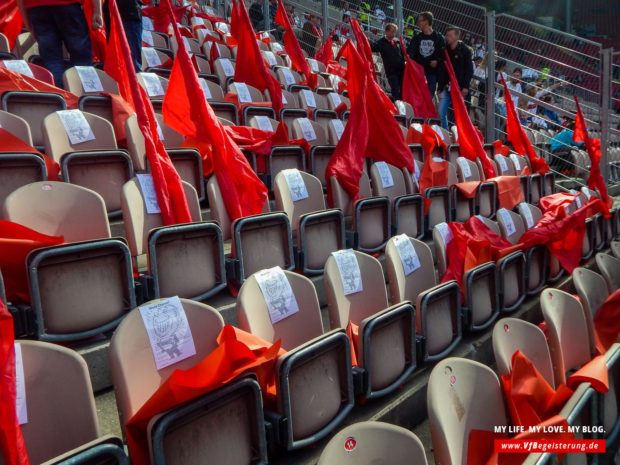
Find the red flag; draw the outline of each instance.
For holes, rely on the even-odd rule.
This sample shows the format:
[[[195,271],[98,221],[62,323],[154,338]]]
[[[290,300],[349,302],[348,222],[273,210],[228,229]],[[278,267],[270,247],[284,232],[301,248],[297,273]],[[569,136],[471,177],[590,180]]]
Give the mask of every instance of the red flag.
[[[334,30],[332,30],[327,39],[323,43],[319,49],[314,55],[314,59],[325,64],[327,66],[331,60],[333,62],[333,38]]]
[[[46,165],[48,180],[56,181],[60,181],[58,176],[60,169],[59,164],[49,157],[34,148],[11,133],[4,129],[0,128],[0,152],[25,153],[34,153],[42,157]]]
[[[88,23],[90,39],[91,39],[92,57],[92,62],[105,62],[105,57],[106,45],[107,43],[105,29],[102,27],[93,31],[92,25],[93,5],[93,0],[84,0],[83,5],[84,14]]]
[[[161,1],[157,6],[151,6],[142,8],[142,15],[151,18],[155,31],[166,34],[168,34],[168,27],[170,23],[171,17],[167,9],[163,5]],[[181,21],[187,9],[186,5],[179,7],[174,7],[173,11],[174,23],[182,22]]]
[[[78,97],[76,95],[59,88],[53,85],[7,69],[0,65],[0,95],[6,91],[18,91],[47,92],[59,94],[64,98],[68,108],[77,108]]]
[[[110,11],[110,38],[107,51],[107,58],[104,69],[118,83],[121,96],[135,108],[140,129],[144,136],[146,153],[150,165],[158,202],[161,210],[162,219],[165,225],[192,222],[191,217],[181,180],[168,155],[158,135],[156,118],[151,102],[138,82],[125,33],[115,0],[108,0]],[[180,48],[184,42],[180,40]]]
[[[13,319],[3,302],[0,299],[0,392],[3,392],[0,396],[0,452],[2,453],[3,461],[6,465],[28,465],[29,462],[22,433],[16,413],[16,373],[14,343],[14,334]]]
[[[475,162],[477,157],[481,160],[486,179],[495,177],[496,173],[483,147],[482,142],[478,136],[469,116],[466,106],[447,51],[444,51],[446,58],[444,62],[450,77],[450,92],[459,136],[460,152],[465,157]]]
[[[351,23],[352,29],[357,45],[357,49],[366,65],[371,70],[373,79],[377,81],[376,73],[374,65],[370,43],[368,39],[362,30],[357,20],[352,18]]]
[[[612,200],[608,197],[606,185],[600,170],[601,146],[600,139],[594,139],[590,137],[587,131],[587,125],[576,96],[574,96],[577,108],[574,133],[572,138],[576,142],[584,142],[591,162],[590,174],[588,180],[588,187],[594,189],[598,190],[604,203],[607,207],[611,206]],[[610,213],[607,210],[606,216]]]
[[[309,86],[313,89],[316,88],[317,82],[317,76],[312,73],[299,44],[299,43],[290,23],[288,16],[285,11],[283,5],[282,0],[278,0],[278,6],[274,20],[275,23],[279,24],[285,28],[285,31],[283,37],[284,46],[286,53],[290,59],[292,64],[292,68],[304,74]]]
[[[267,199],[267,189],[252,170],[245,156],[224,129],[206,100],[197,75],[183,41],[178,39],[179,47],[173,67],[163,105],[164,121],[175,130],[185,135],[187,144],[198,147],[203,157],[205,176],[213,170],[217,178],[228,214],[231,220],[261,212]],[[179,39],[180,33],[175,23],[173,27],[175,35]],[[162,3],[169,4],[170,0],[166,0]]]
[[[22,29],[23,21],[16,0],[5,0],[0,6],[0,32],[6,36],[9,42],[9,45],[12,50],[15,45],[16,39]]]
[[[247,12],[243,4],[233,0],[233,4],[231,22],[231,32],[238,44],[235,71],[235,82],[241,82],[246,83],[264,92],[268,88],[274,111],[278,116],[282,107],[282,91],[280,83],[272,76],[266,66],[257,43],[253,29]]]
[[[436,131],[427,124],[422,124],[422,132],[418,131],[412,126],[409,127],[406,139],[407,144],[421,144],[426,158],[430,158],[436,148],[442,150],[444,154],[448,152],[448,150],[442,138],[438,135]]]
[[[335,176],[354,202],[359,196],[359,181],[363,168],[364,157],[386,162],[400,168],[404,167],[414,173],[413,157],[402,136],[402,132],[396,120],[390,110],[384,103],[387,98],[370,76],[370,70],[366,68],[361,85],[359,96],[353,100],[350,116],[344,132],[326,168],[326,179],[328,187],[328,201],[331,202],[331,195],[329,179]]]
[[[423,67],[407,56],[402,36],[400,42],[403,54],[406,60],[402,89],[402,99],[412,105],[416,117],[431,118],[437,118],[436,110],[431,97],[426,80]]]
[[[544,174],[549,171],[549,167],[544,159],[537,155],[526,134],[518,118],[510,92],[501,72],[500,75],[504,88],[504,95],[506,106],[507,115],[506,126],[506,130],[508,139],[512,144],[515,151],[520,155],[527,155],[534,173]]]

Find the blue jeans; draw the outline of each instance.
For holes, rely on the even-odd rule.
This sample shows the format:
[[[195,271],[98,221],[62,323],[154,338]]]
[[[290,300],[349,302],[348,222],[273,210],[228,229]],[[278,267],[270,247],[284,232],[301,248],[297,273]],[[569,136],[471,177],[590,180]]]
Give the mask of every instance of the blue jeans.
[[[437,87],[437,75],[435,74],[427,74],[426,77],[429,90],[432,99],[434,98]]]
[[[451,102],[451,97],[449,92],[446,87],[446,89],[442,90],[439,96],[439,100],[438,109],[442,127],[449,130],[448,117],[447,119],[448,112]]]
[[[80,3],[65,5],[41,6],[28,9],[27,13],[38,43],[39,53],[46,68],[53,74],[56,86],[63,88],[62,75],[64,71],[63,42],[69,54],[71,66],[92,66],[92,51],[88,25]]]
[[[141,50],[142,48],[142,25],[141,21],[123,21],[123,27],[125,31],[132,58],[136,72],[140,72],[142,64]]]

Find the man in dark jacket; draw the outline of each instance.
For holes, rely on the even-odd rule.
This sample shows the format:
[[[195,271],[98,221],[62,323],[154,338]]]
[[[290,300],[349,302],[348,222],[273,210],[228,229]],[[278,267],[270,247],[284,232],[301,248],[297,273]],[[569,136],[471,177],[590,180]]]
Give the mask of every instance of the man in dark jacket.
[[[461,92],[464,98],[468,97],[470,84],[473,74],[473,63],[472,58],[473,54],[472,49],[459,40],[461,30],[455,26],[451,26],[446,29],[446,37],[447,49],[459,86]],[[449,129],[447,115],[451,100],[449,88],[450,80],[448,72],[444,64],[441,69],[438,78],[439,106],[438,104],[439,113],[442,123],[442,127]]]
[[[418,15],[416,24],[420,28],[421,32],[413,37],[407,49],[407,53],[411,58],[424,67],[426,77],[431,97],[434,98],[437,85],[437,77],[440,67],[440,63],[444,60],[443,51],[445,48],[445,41],[442,35],[438,32],[433,30],[433,26],[434,17],[431,11],[423,12]]]
[[[394,23],[388,23],[385,28],[385,35],[386,36],[371,44],[372,51],[380,53],[383,63],[387,79],[390,86],[393,100],[399,100],[401,97],[401,91],[405,64],[403,54],[400,45],[395,38],[398,28]]]

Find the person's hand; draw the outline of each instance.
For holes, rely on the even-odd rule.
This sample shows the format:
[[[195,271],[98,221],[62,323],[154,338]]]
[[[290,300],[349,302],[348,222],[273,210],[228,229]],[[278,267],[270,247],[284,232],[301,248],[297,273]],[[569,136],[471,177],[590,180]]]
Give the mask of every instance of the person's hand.
[[[104,26],[103,21],[102,15],[99,13],[93,13],[91,21],[92,29],[95,30],[102,28]]]
[[[461,88],[461,92],[464,98],[465,97],[469,94],[469,89],[465,88],[463,88],[462,90]]]
[[[438,61],[436,60],[431,60],[433,61],[430,61],[429,65],[431,66],[429,67],[436,68],[438,64]]]

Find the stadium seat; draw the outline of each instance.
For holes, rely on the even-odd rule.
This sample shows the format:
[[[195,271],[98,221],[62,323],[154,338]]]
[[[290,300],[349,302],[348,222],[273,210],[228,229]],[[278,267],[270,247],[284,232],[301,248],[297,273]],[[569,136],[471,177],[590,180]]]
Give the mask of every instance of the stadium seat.
[[[35,341],[15,340],[20,348],[23,367],[27,422],[21,425],[22,432],[30,463],[58,464],[72,457],[73,463],[79,464],[94,463],[78,460],[80,455],[95,456],[98,452],[100,458],[113,458],[115,461],[96,463],[108,463],[127,464],[126,456],[119,440],[110,436],[99,437],[99,426],[96,407],[87,365],[84,359],[77,352],[59,345]],[[106,454],[101,454],[105,450]]]
[[[120,197],[123,217],[123,223],[128,244],[131,255],[136,262],[136,265],[142,265],[139,261],[141,256],[147,253],[149,249],[149,236],[152,230],[164,226],[162,218],[160,213],[148,213],[147,206],[143,194],[140,182],[136,177],[123,184]],[[201,213],[196,191],[189,183],[183,181],[183,186],[191,217],[193,222],[201,222]]]
[[[465,271],[459,284],[463,290],[463,322],[468,330],[481,330],[487,328],[497,317],[499,313],[503,308],[501,280],[498,284],[498,276],[497,265],[493,262],[487,262]],[[452,233],[446,223],[439,223],[433,230],[432,234],[440,281],[445,275],[449,261],[447,250],[449,244],[452,239]]]
[[[532,247],[525,252],[527,263],[527,268],[526,276],[529,295],[534,295],[539,293],[546,281],[548,265],[548,255],[546,247],[540,245]],[[512,211],[502,208],[496,214],[501,235],[512,244],[517,244],[525,232],[529,229],[527,222],[528,215],[524,214],[524,217]],[[536,207],[528,205],[521,205],[521,212],[533,211]]]
[[[155,31],[148,31],[143,29],[142,34],[142,41],[152,47],[164,49],[169,49],[169,40],[167,34],[159,33]]]
[[[230,92],[236,93],[240,105],[249,104],[243,108],[242,121],[247,126],[252,116],[259,115],[263,115],[273,119],[275,118],[274,108],[256,105],[249,105],[252,103],[264,103],[265,99],[262,93],[254,87],[244,83],[230,82],[228,86],[229,93]]]
[[[47,461],[42,463],[42,465],[129,465],[129,459],[127,456],[121,439],[110,435],[107,435],[100,438],[96,439]]]
[[[497,187],[495,183],[491,182],[483,182],[478,188],[475,198],[471,199],[465,198],[455,186],[452,186],[454,211],[454,221],[464,222],[472,216],[477,213],[485,217],[490,218],[494,216],[496,209]],[[483,181],[484,179],[479,170],[477,164],[463,157],[458,157],[455,164],[458,182]]]
[[[415,434],[402,427],[381,422],[373,421],[365,421],[348,426],[336,434],[325,447],[318,461],[318,465],[372,465],[380,463],[386,465],[404,465],[408,464],[427,465],[426,455],[422,443]]]
[[[351,218],[350,229],[347,230],[347,243],[357,250],[370,253],[374,253],[383,249],[391,233],[391,224],[390,220],[391,206],[389,198],[385,197],[373,197],[368,176],[363,171],[359,183],[359,199],[353,203],[350,196],[338,182],[337,177],[331,177],[330,181],[332,192],[333,206],[343,211],[345,218]]]
[[[336,119],[337,115],[335,111],[330,108],[327,96],[316,93],[308,89],[300,89],[297,93],[301,108],[308,109],[311,113],[313,121]]]
[[[293,139],[305,139],[310,146],[310,150],[307,155],[306,164],[308,171],[319,179],[325,186],[325,171],[334,150],[336,144],[332,144],[329,138],[329,132],[323,125],[316,121],[311,120],[307,118],[298,118],[293,121],[291,129]]]
[[[345,104],[347,108],[350,108],[351,103],[349,98],[336,92],[331,92],[325,95],[328,105],[328,109],[334,110],[343,103]]]
[[[9,42],[7,36],[1,33],[0,34],[0,53],[7,54],[11,54],[11,51]]]
[[[284,60],[281,56],[276,54],[270,50],[269,51],[268,46],[266,50],[261,49],[261,53],[264,59],[268,64],[270,68],[278,66],[285,66],[286,64]],[[260,41],[263,43],[265,42]]]
[[[406,179],[403,171],[392,165],[382,162],[374,162],[370,168],[370,173],[373,189],[373,194],[378,197],[387,197],[390,199],[392,206],[391,218],[392,230],[390,235],[403,234],[416,238],[420,238],[425,234],[424,223],[424,204],[421,195],[417,194],[408,194],[406,187]]]
[[[116,81],[109,76],[105,71],[92,67],[73,67],[67,69],[63,74],[63,83],[65,90],[74,94],[80,97],[86,95],[98,95],[99,92],[105,92],[114,94],[118,94],[119,90]],[[87,75],[83,75],[79,72],[85,68],[86,73],[95,73],[96,77]],[[101,91],[90,90],[93,88],[98,87],[98,83],[102,89]],[[99,82],[95,81],[98,77]]]
[[[456,167],[448,162],[435,157],[435,161],[444,163],[448,163],[448,184],[445,186],[436,186],[427,188],[422,194],[425,198],[433,200],[427,212],[425,220],[426,229],[431,232],[435,225],[444,222],[448,222],[452,221],[452,202],[450,186],[457,183]]]
[[[406,102],[402,100],[398,100],[394,103],[398,111],[398,115],[395,115],[395,117],[399,122],[402,126],[408,127],[411,123],[411,119],[415,116],[413,108],[410,103]]]
[[[392,392],[412,373],[416,366],[415,335],[415,313],[411,302],[404,301],[390,307],[388,303],[382,267],[377,259],[367,254],[349,250],[342,255],[343,266],[339,264],[333,253],[328,259],[325,266],[324,280],[331,328],[346,328],[350,323],[358,326],[357,358],[359,367],[364,371],[364,380],[361,394],[367,398],[379,397]],[[341,270],[345,263],[348,268]]]
[[[388,241],[385,252],[386,262],[386,268],[392,305],[405,301],[415,302],[416,314],[416,332],[421,335],[425,360],[439,359],[453,349],[461,338],[461,322],[460,290],[455,281],[446,282],[439,285],[435,272],[431,250],[426,244],[421,241],[403,235],[398,238],[393,237]],[[409,240],[417,260],[411,255],[401,255],[402,240]],[[416,260],[420,267],[413,269],[416,265]]]
[[[615,241],[615,240],[610,243],[610,249],[614,257],[620,260],[620,241]]]
[[[188,53],[192,55],[204,55],[198,39],[188,37],[184,37],[183,40],[185,42],[185,46]],[[177,52],[178,52],[179,46],[174,35],[174,33],[170,38],[170,48],[176,56]]]
[[[142,86],[150,100],[163,100],[168,84],[168,79],[152,72],[141,72],[137,73],[137,77],[139,85]]]
[[[582,267],[578,267],[573,270],[572,276],[574,285],[580,300],[586,316],[586,322],[588,329],[591,353],[596,354],[596,347],[594,335],[593,320],[600,307],[610,294],[605,278],[601,275],[589,269]]]
[[[276,361],[276,412],[271,416],[277,442],[289,450],[307,446],[324,437],[340,423],[352,409],[354,402],[350,343],[344,331],[337,329],[324,333],[318,299],[314,285],[307,277],[287,271],[277,270],[264,270],[248,277],[240,289],[236,304],[237,315],[240,328],[272,343],[281,339],[281,347],[288,351]],[[272,312],[276,312],[279,318],[275,320]],[[294,313],[290,305],[298,309]]]
[[[338,119],[334,120],[329,120],[327,128],[328,136],[328,140],[330,145],[336,146],[343,134],[346,123],[341,120]],[[325,183],[324,179],[322,182]]]
[[[2,94],[2,110],[9,112],[22,118],[30,125],[33,146],[40,151],[44,149],[44,142],[41,128],[44,118],[50,114],[60,110],[66,110],[67,108],[64,98],[58,94],[42,92],[14,91],[7,91]]]
[[[615,256],[600,252],[596,256],[596,263],[600,271],[606,282],[608,290],[610,294],[614,292],[620,288],[620,259],[613,257]]]
[[[171,59],[172,51],[166,48],[142,47],[141,52],[142,72],[156,72],[159,70],[164,70],[167,69],[160,66]]]
[[[221,87],[225,90],[228,88],[229,83],[234,80],[234,74],[235,61],[228,57],[224,57],[221,56],[213,61],[213,70],[215,75],[219,78]],[[227,48],[223,46],[219,46],[223,49]]]
[[[42,131],[46,154],[60,165],[63,181],[86,187],[99,193],[104,199],[108,213],[115,214],[120,212],[120,191],[123,184],[133,177],[133,164],[128,153],[117,148],[113,127],[111,123],[98,116],[72,109],[71,117],[82,116],[90,128],[92,139],[73,142],[70,133],[74,128],[65,128],[59,114],[55,112],[45,117],[42,124]],[[79,126],[75,129],[83,132],[83,128]]]
[[[532,204],[537,204],[541,186],[541,177],[537,174],[533,174],[522,175],[526,167],[531,174],[531,167],[528,161],[527,157],[514,154],[510,154],[509,158],[513,165],[515,174],[520,177],[521,183],[521,188],[525,201]],[[538,196],[535,201],[531,199],[532,183],[534,183],[536,192]]]
[[[321,182],[315,177],[310,174],[296,170],[284,170],[275,176],[274,190],[276,210],[285,212],[290,220],[294,237],[296,237],[296,259],[297,267],[305,274],[319,274],[323,272],[325,263],[331,253],[345,247],[345,225],[343,213],[338,209],[326,209]],[[296,181],[301,181],[304,187],[297,185]]]
[[[309,89],[309,87],[300,83],[305,80],[303,76],[298,72],[286,67],[275,68],[276,77],[284,89],[288,90],[290,92],[294,92],[300,89]]]

